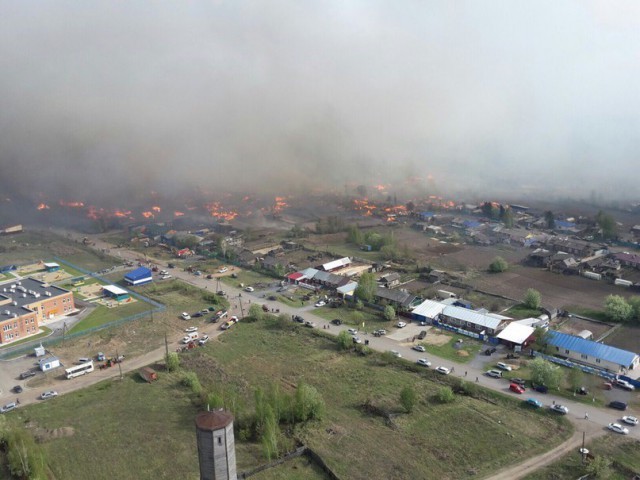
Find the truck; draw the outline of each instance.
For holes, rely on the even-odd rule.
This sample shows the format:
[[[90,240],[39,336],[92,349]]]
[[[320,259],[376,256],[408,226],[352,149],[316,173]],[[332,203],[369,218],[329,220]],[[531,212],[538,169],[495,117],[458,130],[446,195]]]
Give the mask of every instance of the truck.
[[[143,367],[145,368],[140,369],[138,373],[142,379],[149,383],[151,383],[154,381],[158,380],[158,378],[157,374],[152,368],[148,367]]]

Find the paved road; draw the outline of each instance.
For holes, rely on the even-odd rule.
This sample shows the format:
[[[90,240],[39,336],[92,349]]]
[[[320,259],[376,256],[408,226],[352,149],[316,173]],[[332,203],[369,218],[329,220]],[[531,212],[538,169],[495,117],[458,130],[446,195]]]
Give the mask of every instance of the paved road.
[[[536,395],[536,398],[544,402],[546,408],[554,402],[567,406],[570,411],[567,417],[575,426],[576,434],[569,440],[553,450],[534,458],[525,460],[522,464],[498,473],[492,478],[496,480],[520,478],[516,473],[525,468],[530,471],[554,460],[576,446],[576,435],[582,440],[582,432],[587,432],[589,438],[606,432],[606,426],[612,422],[618,422],[621,416],[618,412],[576,402],[552,394]],[[476,366],[460,364],[428,354],[428,358],[432,363],[432,369],[440,365],[453,368],[452,375],[466,378],[488,388],[510,395],[516,395],[508,391],[509,383],[505,380],[486,377],[483,369]],[[406,346],[399,346],[398,342],[389,338],[360,334],[361,339],[367,339],[371,348],[382,352],[397,349],[408,361],[415,361],[419,358],[423,358],[427,354],[414,351]],[[80,389],[104,379],[118,377],[119,371],[116,366],[67,382],[59,382],[55,389],[62,393]],[[328,321],[315,315],[313,306],[295,308],[279,303],[280,312],[288,315],[303,314],[306,319],[314,321],[318,328],[326,328],[328,332],[336,335],[349,327],[330,325]],[[128,359],[121,364],[123,373],[135,370],[151,363],[163,360],[166,348],[162,347],[136,358]],[[135,261],[142,256],[140,253],[118,248],[104,242],[97,237],[92,237],[93,247],[125,260]],[[265,303],[262,292],[250,293],[225,285],[224,289],[231,299],[232,306],[239,298],[244,302],[245,313],[250,302]],[[213,282],[203,277],[198,277],[179,269],[173,269],[171,273],[175,277],[201,288],[209,288]],[[201,330],[212,338],[223,333],[216,324]],[[80,241],[83,236],[73,232],[57,231],[62,235]],[[22,404],[37,401],[34,392],[21,398]],[[640,439],[640,427],[630,427],[630,436]],[[169,350],[174,350],[178,346],[179,338],[172,338]],[[162,265],[166,262],[147,257],[150,262]],[[625,413],[638,416],[635,412],[629,411]]]

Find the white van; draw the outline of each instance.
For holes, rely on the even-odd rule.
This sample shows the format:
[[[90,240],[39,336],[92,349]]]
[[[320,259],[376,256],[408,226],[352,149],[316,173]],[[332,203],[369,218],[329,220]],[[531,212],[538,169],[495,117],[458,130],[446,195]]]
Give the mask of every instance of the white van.
[[[184,337],[183,338],[182,342],[185,344],[187,344],[197,339],[198,337],[198,333],[196,332],[190,332]]]

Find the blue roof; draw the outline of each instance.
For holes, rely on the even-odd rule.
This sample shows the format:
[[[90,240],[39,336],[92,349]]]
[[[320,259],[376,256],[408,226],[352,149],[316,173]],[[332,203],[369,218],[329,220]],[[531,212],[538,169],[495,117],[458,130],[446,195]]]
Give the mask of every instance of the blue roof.
[[[575,336],[550,330],[550,337],[549,344],[554,346],[590,356],[626,367],[629,367],[637,356],[636,353],[631,352],[607,345]]]
[[[434,212],[426,211],[422,212],[419,215],[424,218],[427,218],[435,216]]]
[[[566,221],[559,220],[555,220],[555,225],[556,227],[565,228],[573,228],[577,225],[575,223]]]
[[[140,267],[125,275],[125,279],[132,281],[134,281],[146,278],[152,276],[151,270],[145,267]]]
[[[482,225],[480,222],[472,220],[465,220],[463,223],[463,225],[467,228],[476,228]]]

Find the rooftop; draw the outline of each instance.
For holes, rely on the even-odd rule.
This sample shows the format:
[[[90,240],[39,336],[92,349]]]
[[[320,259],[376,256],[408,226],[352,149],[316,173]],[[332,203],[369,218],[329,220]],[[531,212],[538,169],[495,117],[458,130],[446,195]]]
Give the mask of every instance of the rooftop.
[[[549,344],[557,347],[604,360],[627,368],[632,364],[634,360],[638,355],[635,353],[593,341],[584,339],[576,336],[555,331],[550,331],[549,340]]]
[[[53,298],[68,293],[68,290],[31,278],[27,278],[19,281],[8,282],[0,285],[0,321],[4,320],[10,316],[20,316],[32,311],[28,306],[47,297]]]

